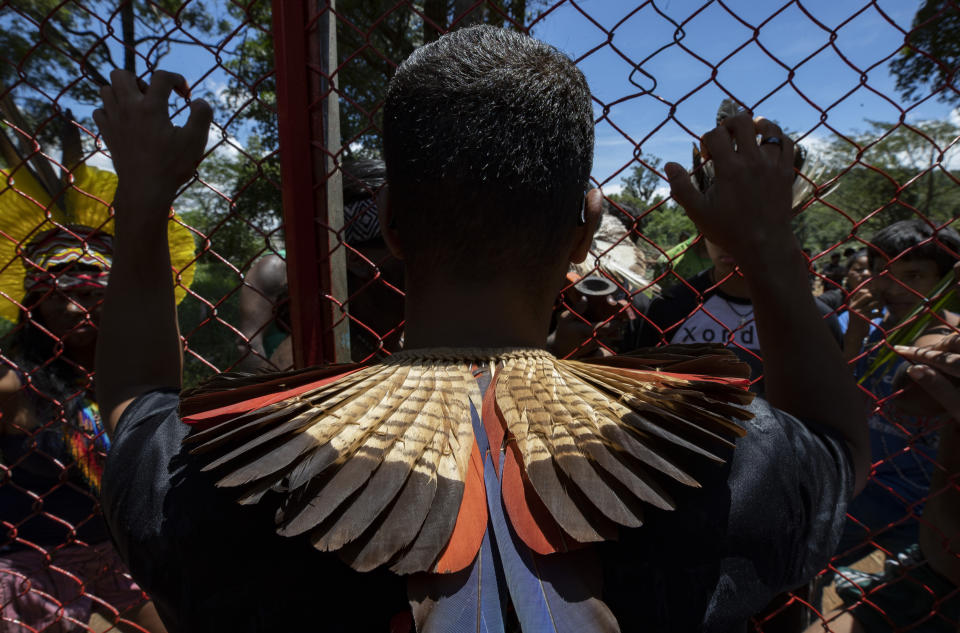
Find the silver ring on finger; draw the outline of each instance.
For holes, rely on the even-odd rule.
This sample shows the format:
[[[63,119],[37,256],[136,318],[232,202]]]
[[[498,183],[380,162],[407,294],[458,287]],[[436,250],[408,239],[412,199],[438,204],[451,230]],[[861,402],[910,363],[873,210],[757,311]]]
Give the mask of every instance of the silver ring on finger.
[[[760,145],[771,145],[782,146],[782,138],[775,136],[771,136],[761,140]]]

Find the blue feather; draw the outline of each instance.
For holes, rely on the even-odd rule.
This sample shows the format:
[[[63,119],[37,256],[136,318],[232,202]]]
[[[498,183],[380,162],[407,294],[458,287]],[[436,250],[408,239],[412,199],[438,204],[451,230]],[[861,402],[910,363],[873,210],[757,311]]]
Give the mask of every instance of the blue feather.
[[[481,454],[485,455],[484,472],[489,517],[488,535],[491,531],[513,606],[523,631],[537,633],[550,631],[564,633],[579,633],[583,631],[620,631],[614,615],[602,601],[602,570],[594,548],[588,547],[565,553],[557,553],[546,556],[531,551],[515,533],[504,509],[499,478],[505,459],[506,442],[497,456],[491,456],[485,433],[481,430],[477,435]]]
[[[480,416],[475,407],[471,405],[472,423],[480,452],[484,457],[484,473],[489,519],[479,554],[470,567],[455,574],[417,574],[408,578],[408,591],[418,631],[422,633],[465,633],[470,632],[505,633],[504,609],[507,598],[511,600],[522,630],[526,633],[554,632],[558,633],[619,632],[617,621],[602,600],[602,572],[595,550],[589,547],[574,551],[543,556],[531,551],[514,532],[504,508],[499,477],[503,467],[505,452],[491,456],[489,443]],[[488,376],[477,378],[482,392],[486,391]]]
[[[415,574],[408,579],[408,596],[411,602],[418,632],[423,633],[504,633],[503,607],[506,601],[503,579],[489,524],[479,552],[471,566],[460,572],[452,574]],[[485,439],[479,415],[471,406],[475,434]]]

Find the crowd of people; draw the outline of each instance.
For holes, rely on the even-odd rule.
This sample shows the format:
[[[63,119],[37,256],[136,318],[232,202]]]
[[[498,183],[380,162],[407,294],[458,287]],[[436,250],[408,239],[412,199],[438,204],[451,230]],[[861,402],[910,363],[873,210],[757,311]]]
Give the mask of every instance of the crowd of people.
[[[52,218],[8,189],[0,197],[9,207],[5,236],[33,221],[0,282],[14,329],[3,341],[0,386],[0,630],[263,631],[738,631],[756,616],[779,630],[767,607],[788,591],[807,596],[807,618],[789,630],[957,632],[960,621],[960,316],[943,297],[960,291],[960,234],[918,218],[890,224],[816,270],[789,229],[798,149],[774,122],[738,112],[702,137],[701,153],[713,170],[709,183],[672,162],[665,169],[674,197],[700,229],[705,269],[675,279],[652,300],[615,282],[596,290],[570,269],[587,256],[605,211],[601,193],[587,188],[593,152],[593,120],[587,83],[570,59],[530,37],[491,27],[470,27],[422,47],[396,70],[384,110],[384,161],[361,161],[343,166],[352,364],[294,372],[284,254],[266,256],[251,266],[241,293],[239,370],[181,395],[181,346],[174,307],[184,292],[193,239],[169,212],[178,188],[191,177],[205,147],[211,108],[197,99],[183,128],[171,124],[166,106],[172,91],[188,96],[182,76],[158,70],[144,86],[130,73],[115,71],[94,116],[115,163],[116,177],[64,159],[76,208]],[[863,572],[851,567],[879,549],[888,563],[883,571]],[[885,359],[894,336],[926,316],[926,324]],[[827,608],[821,591],[831,583],[844,603]],[[113,200],[115,221],[103,207],[84,213],[91,200]],[[16,174],[17,188],[39,186]]]

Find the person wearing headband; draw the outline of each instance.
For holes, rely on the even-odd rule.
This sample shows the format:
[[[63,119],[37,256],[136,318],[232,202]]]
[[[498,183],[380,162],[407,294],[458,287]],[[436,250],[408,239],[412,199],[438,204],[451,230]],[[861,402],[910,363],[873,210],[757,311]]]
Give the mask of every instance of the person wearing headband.
[[[382,357],[401,348],[402,341],[403,301],[403,265],[387,249],[379,224],[377,198],[385,181],[386,171],[382,160],[345,160],[341,167],[343,174],[343,225],[337,236],[345,248],[348,301],[343,305],[350,316],[349,326],[351,359],[358,362],[374,357]],[[240,316],[238,328],[246,338],[238,342],[239,359],[235,370],[288,369],[293,365],[286,255],[285,248],[276,253],[270,253],[258,259],[245,274],[240,294]]]
[[[5,475],[0,482],[0,581],[0,618],[5,622],[18,621],[36,630],[69,631],[116,626],[119,631],[145,630],[155,633],[165,631],[152,603],[132,579],[114,549],[100,511],[99,498],[104,464],[110,445],[94,394],[94,358],[100,322],[100,309],[114,257],[113,226],[108,206],[117,182],[115,174],[84,165],[75,165],[60,206],[23,165],[4,174],[8,186],[0,194],[0,316],[13,326],[0,343],[3,365],[0,371],[0,465]],[[193,239],[186,227],[171,221],[173,260],[182,268],[183,293],[192,278]]]

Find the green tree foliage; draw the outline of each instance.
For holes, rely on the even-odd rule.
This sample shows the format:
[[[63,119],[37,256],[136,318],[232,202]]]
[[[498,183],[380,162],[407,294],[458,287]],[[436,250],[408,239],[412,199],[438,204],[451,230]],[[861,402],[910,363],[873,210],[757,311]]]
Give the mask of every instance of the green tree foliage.
[[[891,62],[890,69],[896,79],[897,89],[907,98],[920,97],[927,88],[937,91],[939,100],[960,104],[960,92],[955,85],[957,69],[960,65],[960,8],[954,0],[926,0],[915,15],[911,31],[907,36],[905,46],[901,49],[899,57]]]
[[[180,310],[185,333],[192,332],[190,343],[218,367],[228,367],[236,357],[235,345],[215,342],[238,340],[225,323],[236,323],[238,292],[242,273],[262,254],[282,247],[279,144],[271,1],[258,0],[243,4],[229,4],[227,12],[230,24],[244,23],[243,35],[232,56],[223,63],[231,78],[222,93],[207,95],[217,110],[216,120],[241,122],[246,131],[243,150],[212,153],[200,166],[201,178],[224,194],[224,198],[197,183],[185,195],[191,209],[187,217],[190,223],[214,242],[216,252],[204,251],[194,289],[208,301],[187,300]],[[336,5],[338,48],[337,88],[340,95],[341,138],[344,149],[341,159],[379,156],[382,100],[396,65],[420,45],[437,37],[439,31],[482,21],[502,25],[508,22],[524,24],[530,6],[543,5],[543,0],[506,0],[473,7],[473,0],[426,0],[410,8],[397,8],[392,0],[338,0]],[[210,370],[201,361],[187,359],[188,377],[201,376]]]
[[[798,234],[805,245],[816,252],[854,237],[868,240],[873,233],[892,222],[920,215],[941,224],[960,216],[960,189],[949,167],[958,157],[955,141],[960,133],[960,128],[947,121],[926,121],[910,125],[868,121],[869,128],[866,132],[850,136],[848,140],[837,138],[826,147],[821,156],[830,169],[821,182],[835,181],[836,189],[821,202],[816,202],[798,215],[796,222]]]
[[[87,105],[99,103],[98,87],[107,82],[111,71],[118,68],[139,72],[155,67],[168,55],[174,43],[192,43],[183,39],[180,31],[172,26],[174,21],[186,32],[208,33],[224,26],[211,12],[208,0],[88,0],[82,3],[64,2],[60,0],[7,0],[0,12],[0,48],[7,59],[16,62],[0,65],[0,94],[13,96],[33,135],[44,145],[56,142],[57,125],[51,124],[57,103],[65,97]],[[107,27],[107,22],[121,25],[119,31]],[[10,119],[10,114],[5,108],[4,115]]]
[[[447,30],[481,22],[499,25],[522,25],[528,22],[529,12],[545,4],[545,0],[490,0],[475,7],[475,0],[425,0],[414,2],[412,8],[398,7],[394,0],[337,0],[336,9],[339,66],[336,79],[340,98],[341,132],[345,157],[368,158],[379,154],[379,134],[382,122],[381,108],[387,85],[397,65],[423,43],[431,41]],[[272,149],[277,147],[276,108],[276,88],[273,72],[273,52],[271,2],[260,0],[243,5],[231,4],[228,10],[234,20],[242,19],[250,25],[234,59],[224,64],[231,73],[231,80],[226,92],[229,108],[243,107],[245,117],[254,122],[264,147]]]
[[[200,165],[201,182],[195,183],[182,194],[178,201],[184,221],[206,239],[198,239],[198,267],[192,290],[198,296],[189,296],[179,307],[179,316],[183,335],[188,339],[190,348],[199,354],[185,356],[185,384],[193,384],[210,373],[212,365],[222,370],[231,366],[238,360],[238,345],[242,339],[234,328],[239,322],[239,295],[245,271],[263,254],[281,251],[283,242],[281,227],[279,162],[274,152],[266,154],[256,134],[250,136],[242,151],[234,150],[214,153]]]
[[[637,227],[646,239],[654,243],[662,250],[666,250],[692,236],[698,231],[682,208],[671,200],[665,200],[667,194],[666,184],[655,170],[660,170],[662,159],[647,155],[642,155],[638,164],[634,166],[631,174],[623,179],[623,189],[618,193],[607,197],[636,219],[638,218]]]

